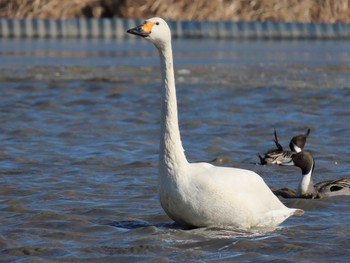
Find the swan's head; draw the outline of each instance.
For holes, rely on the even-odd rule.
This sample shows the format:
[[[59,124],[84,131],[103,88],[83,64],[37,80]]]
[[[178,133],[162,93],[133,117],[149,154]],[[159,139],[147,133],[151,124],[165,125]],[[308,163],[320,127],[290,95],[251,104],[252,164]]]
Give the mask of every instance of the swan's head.
[[[171,33],[169,28],[167,24],[163,19],[158,17],[154,17],[154,18],[147,19],[144,23],[134,28],[127,30],[127,34],[128,33],[136,35],[143,37],[152,42],[155,46],[159,48],[162,48],[171,42]]]

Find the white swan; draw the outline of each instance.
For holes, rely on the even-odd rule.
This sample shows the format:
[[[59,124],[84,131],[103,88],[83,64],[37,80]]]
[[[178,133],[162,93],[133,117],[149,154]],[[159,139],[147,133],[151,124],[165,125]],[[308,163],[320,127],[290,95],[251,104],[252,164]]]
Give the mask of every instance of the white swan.
[[[240,169],[214,166],[208,163],[189,163],[185,156],[180,137],[178,122],[177,104],[175,84],[170,30],[166,22],[160,18],[152,18],[147,20],[141,25],[126,32],[144,37],[155,45],[159,52],[161,64],[161,71],[163,88],[162,93],[161,122],[161,134],[159,158],[159,197],[161,205],[168,216],[177,223],[185,227],[224,226],[232,226],[242,229],[247,229],[261,227],[275,227],[291,216],[303,214],[303,210],[287,208],[271,191],[260,176],[252,171]]]

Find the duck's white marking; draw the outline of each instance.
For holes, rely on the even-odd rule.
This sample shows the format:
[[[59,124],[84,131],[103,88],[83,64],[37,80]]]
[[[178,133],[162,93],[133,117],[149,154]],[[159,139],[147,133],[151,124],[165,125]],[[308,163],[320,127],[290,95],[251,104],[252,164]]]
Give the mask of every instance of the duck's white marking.
[[[161,119],[161,134],[159,158],[159,198],[162,206],[167,215],[180,225],[187,226],[232,226],[243,229],[247,229],[259,227],[275,227],[292,215],[301,215],[303,210],[287,208],[271,191],[260,176],[250,170],[222,167],[217,167],[207,163],[189,163],[185,156],[180,137],[177,108],[170,29],[165,21],[160,18],[150,18],[141,26],[128,30],[128,32],[144,37],[153,43],[159,51],[163,89],[162,94]]]
[[[301,148],[297,145],[293,143],[293,146],[294,152],[298,153],[302,151],[302,148]]]
[[[302,179],[300,182],[298,190],[298,195],[301,196],[305,196],[315,194],[315,190],[314,190],[312,178],[312,168],[308,173],[304,174],[303,175]]]

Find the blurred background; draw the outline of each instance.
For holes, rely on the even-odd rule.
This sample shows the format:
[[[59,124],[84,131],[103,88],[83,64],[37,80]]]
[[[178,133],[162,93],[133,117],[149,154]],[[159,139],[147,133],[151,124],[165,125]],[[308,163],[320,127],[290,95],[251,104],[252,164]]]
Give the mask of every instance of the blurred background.
[[[215,1],[209,0],[182,0],[178,1],[166,0],[66,0],[0,0],[0,17],[7,18],[105,18],[115,17],[134,18],[145,18],[155,16],[161,16],[166,19],[181,20],[200,20],[259,21],[311,22],[350,22],[350,0],[344,0],[247,0],[219,0]]]

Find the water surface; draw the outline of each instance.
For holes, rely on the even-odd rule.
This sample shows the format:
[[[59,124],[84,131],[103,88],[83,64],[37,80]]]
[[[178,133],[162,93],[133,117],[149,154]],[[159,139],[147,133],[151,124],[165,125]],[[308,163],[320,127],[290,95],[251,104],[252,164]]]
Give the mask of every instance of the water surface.
[[[350,218],[350,197],[342,197],[313,200],[283,200],[287,205],[304,209],[305,216],[291,218],[273,232],[246,232],[228,228],[205,228],[186,230],[177,227],[163,212],[157,198],[157,158],[159,139],[160,81],[157,51],[144,40],[29,40],[1,39],[0,44],[0,150],[1,173],[0,178],[0,246],[1,260],[5,262],[212,262],[269,262],[274,261],[295,262],[345,262],[350,252],[350,244],[348,223]],[[350,135],[349,113],[350,97],[350,43],[346,41],[264,41],[174,40],[174,49],[181,135],[189,161],[210,161],[220,157],[224,162],[216,165],[241,167],[257,171],[270,186],[296,188],[301,175],[300,170],[294,167],[260,166],[256,154],[273,148],[272,135],[274,127],[278,130],[280,141],[286,148],[291,137],[312,128],[305,148],[312,151],[316,160],[314,180],[319,181],[348,175],[350,169],[348,148]]]

